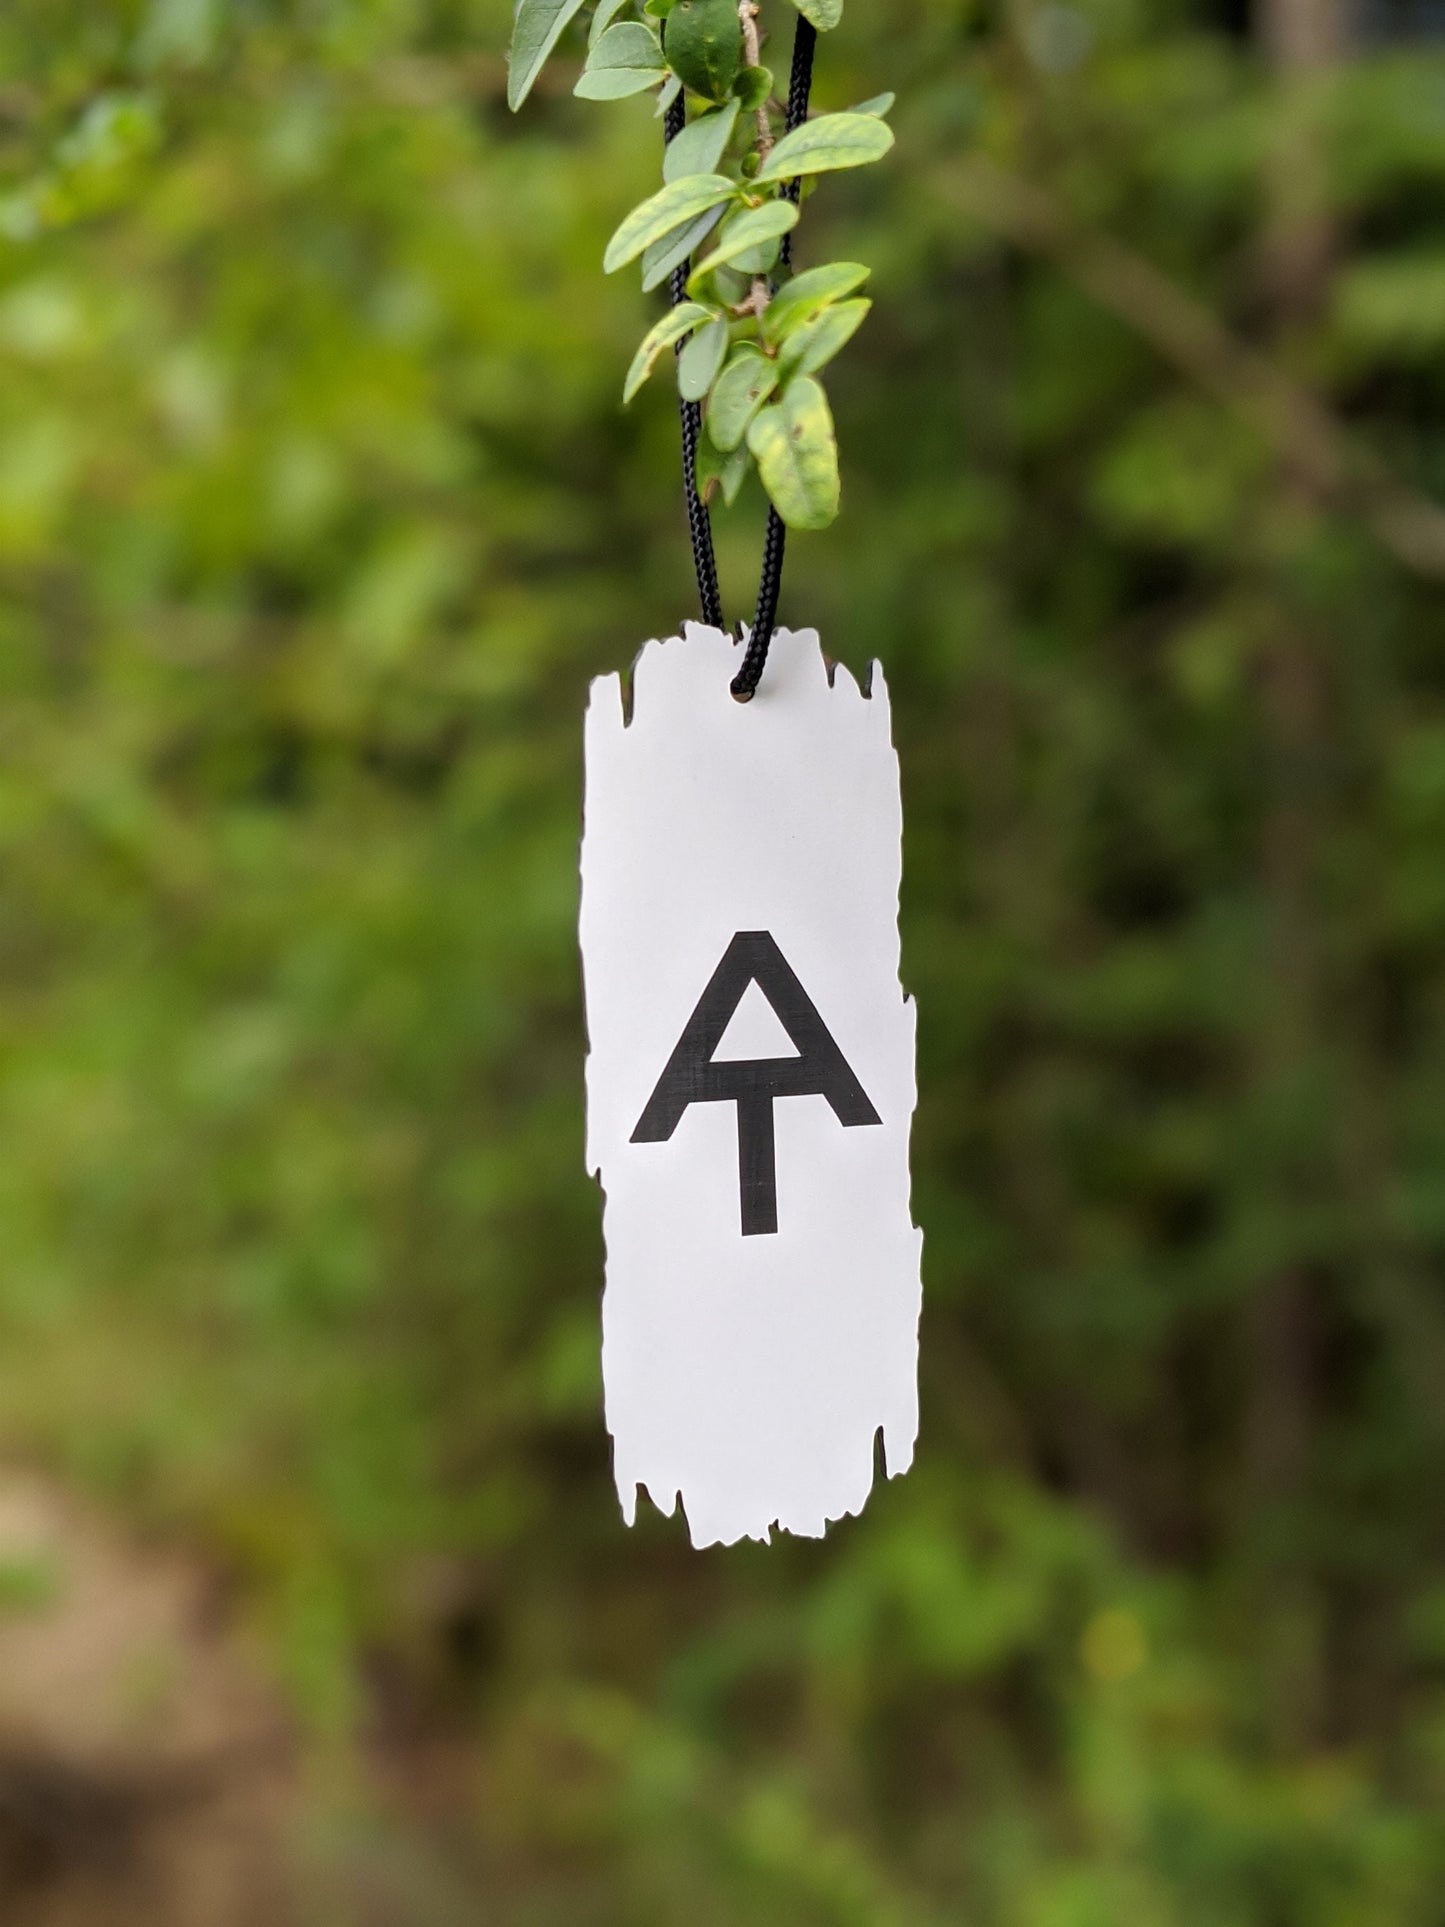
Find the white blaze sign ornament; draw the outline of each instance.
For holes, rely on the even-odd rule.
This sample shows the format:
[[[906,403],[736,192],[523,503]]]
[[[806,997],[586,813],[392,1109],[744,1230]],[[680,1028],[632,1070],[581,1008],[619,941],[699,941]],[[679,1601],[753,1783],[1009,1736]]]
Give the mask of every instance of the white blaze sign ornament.
[[[683,638],[646,644],[634,668],[629,719],[620,676],[594,681],[587,720],[581,928],[588,1030],[588,1163],[604,1188],[603,1378],[619,1497],[631,1523],[639,1487],[667,1514],[681,1501],[695,1545],[768,1537],[773,1526],[813,1536],[866,1501],[880,1450],[889,1474],[908,1468],[915,1441],[921,1233],[911,1224],[907,1151],[915,1096],[913,1008],[900,989],[897,917],[902,815],[886,691],[876,666],[867,692],[823,659],[815,633],[774,632],[767,678],[746,706],[728,698],[735,646],[718,630],[688,624]]]

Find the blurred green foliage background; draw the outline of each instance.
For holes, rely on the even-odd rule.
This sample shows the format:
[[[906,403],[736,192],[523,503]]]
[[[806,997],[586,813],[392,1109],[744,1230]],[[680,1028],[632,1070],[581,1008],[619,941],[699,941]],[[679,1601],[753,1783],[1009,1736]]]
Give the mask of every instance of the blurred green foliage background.
[[[583,1170],[576,869],[585,681],[693,612],[671,396],[660,381],[622,413],[621,374],[653,304],[599,267],[605,237],[656,176],[661,133],[646,100],[602,109],[571,100],[572,44],[518,122],[504,110],[505,0],[7,0],[0,46],[0,1445],[213,1559],[286,1682],[312,1761],[297,1826],[336,1881],[316,1921],[1015,1927],[1440,1927],[1445,1910],[1445,740],[1445,51],[1325,0],[1265,0],[1248,20],[1209,0],[857,0],[818,52],[818,107],[897,88],[896,154],[811,203],[798,256],[871,261],[875,313],[834,374],[845,510],[832,532],[792,542],[781,616],[890,677],[905,793],[904,977],[921,1011],[915,1211],[927,1234],[918,1463],[824,1541],[691,1553],[679,1520],[619,1524],[599,1406],[599,1201]],[[729,613],[750,606],[762,511],[755,499],[718,524]],[[346,1910],[380,1864],[392,1911]],[[428,1773],[373,1770],[424,1736]]]

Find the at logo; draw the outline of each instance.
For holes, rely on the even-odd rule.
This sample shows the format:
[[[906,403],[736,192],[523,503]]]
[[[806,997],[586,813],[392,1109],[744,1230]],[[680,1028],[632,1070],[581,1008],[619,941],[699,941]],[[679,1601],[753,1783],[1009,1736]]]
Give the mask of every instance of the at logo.
[[[736,932],[701,996],[633,1132],[632,1143],[669,1141],[689,1105],[701,1102],[735,1102],[737,1109],[741,1230],[744,1236],[775,1233],[778,1228],[773,1102],[782,1096],[819,1095],[825,1097],[843,1127],[880,1124],[879,1116],[808,995],[768,931]],[[749,984],[756,982],[798,1051],[798,1056],[715,1062],[712,1057]]]

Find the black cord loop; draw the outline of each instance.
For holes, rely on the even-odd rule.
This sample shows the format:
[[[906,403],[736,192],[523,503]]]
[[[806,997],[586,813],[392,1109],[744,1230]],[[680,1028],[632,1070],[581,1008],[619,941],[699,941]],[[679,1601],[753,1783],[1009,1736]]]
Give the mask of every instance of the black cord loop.
[[[807,118],[814,56],[817,35],[812,23],[800,14],[796,24],[789,89],[785,112],[785,132],[792,132]],[[801,181],[795,178],[784,185],[780,196],[796,206],[799,200]],[[791,266],[791,231],[782,237],[780,248],[780,263],[785,270]]]
[[[679,399],[685,503],[703,623],[720,629],[724,627],[709,511],[696,486],[696,458],[702,415],[700,404]],[[755,615],[742,665],[731,683],[731,693],[739,702],[751,701],[765,668],[775,624],[785,551],[786,528],[775,508],[769,505]],[[812,24],[799,14],[795,31],[789,89],[785,113],[785,132],[791,132],[807,118],[816,35]],[[685,103],[681,89],[667,108],[664,123],[664,144],[675,138],[685,125]],[[691,264],[685,259],[673,269],[668,286],[672,307],[683,301]],[[784,184],[780,197],[797,205],[801,184],[796,178]],[[791,266],[791,236],[782,236],[779,260],[784,271]]]
[[[724,623],[708,507],[696,487],[696,455],[701,425],[701,405],[679,398],[684,496],[703,623],[722,630]],[[667,108],[664,123],[664,145],[670,142],[682,129],[685,122],[685,102],[681,87]],[[684,299],[691,264],[686,257],[672,271],[669,284],[670,302],[674,308]],[[675,353],[680,354],[683,343],[676,344]]]

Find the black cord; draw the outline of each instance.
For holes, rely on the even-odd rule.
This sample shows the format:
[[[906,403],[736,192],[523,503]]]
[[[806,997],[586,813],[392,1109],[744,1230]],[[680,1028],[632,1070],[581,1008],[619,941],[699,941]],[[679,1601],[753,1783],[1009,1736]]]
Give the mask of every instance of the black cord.
[[[702,618],[707,625],[722,629],[723,617],[709,511],[696,486],[696,457],[702,418],[701,404],[679,399],[684,495]],[[764,537],[763,556],[755,615],[742,665],[731,684],[731,692],[738,701],[751,701],[765,668],[775,624],[785,551],[786,527],[770,503]],[[788,97],[785,112],[785,132],[791,132],[807,118],[816,35],[812,24],[799,14],[795,30]],[[685,101],[680,89],[666,110],[663,141],[668,144],[685,126]],[[669,284],[670,302],[675,308],[685,297],[690,265],[686,259],[673,269]],[[780,197],[797,205],[802,183],[795,178],[784,185]],[[779,261],[785,272],[791,266],[791,236],[781,238]]]
[[[788,98],[785,111],[785,130],[792,133],[807,117],[817,30],[800,13],[796,26]],[[801,180],[795,179],[784,184],[781,197],[795,205],[799,202]],[[780,248],[780,264],[786,271],[791,265],[791,232],[782,237]]]
[[[775,624],[785,552],[786,528],[776,509],[770,503],[764,538],[763,558],[754,620],[742,665],[731,683],[731,693],[740,703],[752,700],[766,665]],[[807,118],[816,32],[810,22],[800,14],[796,25],[784,129],[790,133]],[[783,185],[782,197],[797,205],[801,183],[796,178]],[[791,266],[791,233],[782,238],[779,263],[785,270]]]
[[[723,629],[723,615],[708,507],[699,494],[696,485],[696,456],[701,424],[701,406],[679,397],[684,493],[702,620],[707,626]],[[664,128],[665,146],[682,130],[685,122],[685,104],[681,87],[665,113]],[[673,308],[684,299],[690,264],[686,258],[673,269],[668,287]],[[674,353],[681,353],[682,343],[678,343]]]

